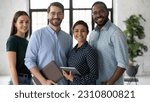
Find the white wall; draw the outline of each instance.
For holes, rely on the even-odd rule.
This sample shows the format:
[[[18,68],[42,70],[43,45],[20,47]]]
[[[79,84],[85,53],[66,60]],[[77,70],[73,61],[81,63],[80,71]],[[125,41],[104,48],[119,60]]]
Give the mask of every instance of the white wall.
[[[24,10],[28,12],[29,8],[28,7],[28,0],[0,0],[0,36],[1,34],[0,41],[0,75],[8,75],[9,73],[8,65],[7,63],[6,56],[5,47],[7,39],[9,36],[11,23],[14,13],[19,10]]]
[[[139,63],[141,65],[139,70],[139,74],[150,74],[150,61],[149,63],[150,59],[150,33],[149,35],[150,31],[150,13],[149,15],[150,7],[150,0],[114,0],[114,23],[116,24],[123,30],[125,29],[125,25],[123,21],[124,21],[132,14],[142,14],[142,15],[146,20],[146,22],[141,24],[144,26],[146,38],[143,40],[141,41],[144,43],[148,46],[149,49],[148,52],[144,53],[145,54],[141,57],[138,57],[137,59],[137,63]]]
[[[143,57],[141,57],[137,58],[138,62],[139,63],[144,66],[142,68],[141,70],[140,68],[142,75],[143,73],[142,71],[144,70],[144,74],[147,72],[148,73],[150,73],[150,62],[149,64],[150,58],[150,37],[150,13],[149,15],[150,7],[150,0],[114,0],[114,23],[117,25],[123,30],[125,29],[125,25],[123,22],[124,20],[132,14],[142,14],[145,19],[147,20],[145,24],[144,22],[144,25],[146,37],[143,42],[147,45],[148,45],[149,51],[146,53],[145,53]],[[15,12],[19,10],[24,10],[28,12],[29,8],[28,9],[29,0],[0,0],[0,36],[1,34],[0,41],[0,75],[4,75],[9,74],[8,66],[6,58],[6,54],[5,49],[6,42],[10,32],[11,21],[14,13]]]

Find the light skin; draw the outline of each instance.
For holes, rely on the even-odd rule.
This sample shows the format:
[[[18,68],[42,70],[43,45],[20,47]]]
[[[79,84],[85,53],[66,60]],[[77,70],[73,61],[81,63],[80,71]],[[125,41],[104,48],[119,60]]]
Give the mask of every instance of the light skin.
[[[94,21],[99,27],[100,29],[105,25],[108,20],[108,16],[109,14],[107,9],[105,8],[104,7],[102,4],[97,4],[93,6],[92,9],[92,17]],[[102,84],[109,85],[113,85],[123,74],[125,70],[124,68],[117,66],[116,70],[110,78],[110,79],[103,82],[102,83]]]
[[[23,15],[19,17],[18,18],[15,24],[14,24],[17,30],[17,33],[15,35],[20,37],[23,38],[25,37],[25,33],[29,30],[30,21],[28,16],[24,15]],[[7,52],[7,57],[9,65],[11,77],[12,79],[13,85],[18,85],[19,84],[18,79],[16,67],[16,60],[17,62],[16,57],[16,52],[10,51]]]
[[[86,27],[80,24],[79,24],[75,26],[73,30],[73,34],[75,39],[77,40],[78,44],[78,46],[76,47],[80,48],[86,41],[86,37],[87,39],[88,32]],[[63,76],[64,74],[65,78],[71,81],[73,81],[74,76],[72,75],[71,71],[68,73],[64,71],[63,72]]]
[[[48,14],[49,24],[49,25],[53,30],[57,32],[58,31],[60,30],[60,26],[62,21],[64,18],[64,14],[60,8],[55,6],[51,6],[50,11]]]
[[[56,32],[57,32],[61,29],[60,28],[61,23],[64,18],[64,14],[60,8],[56,6],[52,6],[51,6],[49,14],[48,12],[49,26]],[[31,73],[37,78],[38,78],[38,79],[41,83],[43,85],[56,85],[57,83],[51,80],[48,80],[44,78],[41,74],[39,70],[39,68],[35,67],[34,67],[30,69]]]

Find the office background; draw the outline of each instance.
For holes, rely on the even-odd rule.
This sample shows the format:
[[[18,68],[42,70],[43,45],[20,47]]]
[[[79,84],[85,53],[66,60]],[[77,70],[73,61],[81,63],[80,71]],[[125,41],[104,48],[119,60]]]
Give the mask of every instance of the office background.
[[[150,58],[150,17],[149,11],[150,9],[150,0],[102,0],[105,1],[110,2],[112,1],[111,5],[107,4],[110,6],[108,7],[112,9],[112,19],[110,15],[110,17],[114,23],[118,26],[123,30],[125,29],[125,25],[123,21],[127,18],[132,14],[142,14],[143,16],[146,20],[146,22],[142,24],[144,27],[146,36],[144,40],[141,41],[147,45],[149,50],[141,57],[138,57],[136,62],[140,64],[140,68],[138,74],[141,75],[150,75],[150,62],[149,64]],[[31,0],[0,0],[0,36],[1,34],[0,41],[0,76],[7,75],[9,75],[9,70],[7,61],[6,56],[6,50],[5,52],[7,38],[9,37],[11,23],[14,13],[19,10],[24,10],[28,12],[28,13],[32,13],[29,11],[31,10],[30,3],[29,1],[33,1]],[[93,1],[91,2],[91,0],[83,0],[84,1],[84,5],[88,4],[91,7],[93,3]],[[84,18],[85,21],[90,25],[92,21],[91,20],[91,19]],[[62,2],[66,0],[49,0],[50,2],[53,1],[60,1]],[[46,0],[32,0],[38,2],[39,1],[44,1]],[[77,18],[76,17],[72,23],[79,19]],[[67,28],[68,33],[70,33],[69,28]],[[33,30],[38,28],[34,27],[36,28],[32,28],[32,32]],[[90,29],[92,29],[92,26],[90,26]],[[46,6],[44,9],[45,9],[48,7]],[[81,0],[78,0],[78,2],[81,1]],[[67,15],[68,19],[70,18]],[[77,0],[73,0],[71,1],[75,1]],[[85,14],[81,14],[81,16],[83,15]],[[69,24],[69,20],[68,23],[66,24]],[[88,13],[90,13],[89,10]],[[69,10],[68,13],[69,15]],[[34,19],[33,17],[32,20]],[[91,3],[91,5],[89,4]],[[48,3],[47,5],[49,5]],[[67,3],[67,0],[66,1]]]

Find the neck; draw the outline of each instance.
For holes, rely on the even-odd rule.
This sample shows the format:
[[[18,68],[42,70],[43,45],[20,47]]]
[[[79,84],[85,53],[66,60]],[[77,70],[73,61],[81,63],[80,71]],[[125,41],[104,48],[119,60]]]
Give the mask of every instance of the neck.
[[[56,32],[58,32],[60,30],[60,26],[54,26],[51,24],[48,25]]]
[[[104,22],[104,24],[102,25],[98,25],[98,26],[100,29],[107,23],[108,19],[108,17]]]
[[[15,35],[22,38],[25,38],[25,34],[20,34],[16,33]]]
[[[77,48],[79,48],[86,42],[78,42],[78,44]]]

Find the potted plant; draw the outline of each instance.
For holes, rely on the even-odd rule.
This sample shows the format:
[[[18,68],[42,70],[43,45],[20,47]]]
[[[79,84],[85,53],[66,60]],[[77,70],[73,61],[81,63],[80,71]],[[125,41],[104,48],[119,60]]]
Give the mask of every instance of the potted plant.
[[[126,29],[124,30],[124,34],[125,34],[127,38],[128,50],[129,58],[131,63],[129,63],[133,65],[134,62],[136,62],[135,59],[136,57],[141,56],[148,50],[148,47],[139,40],[141,40],[145,38],[144,28],[141,24],[142,20],[144,22],[146,21],[142,16],[141,14],[137,15],[132,15],[124,21],[125,25],[126,25]]]

